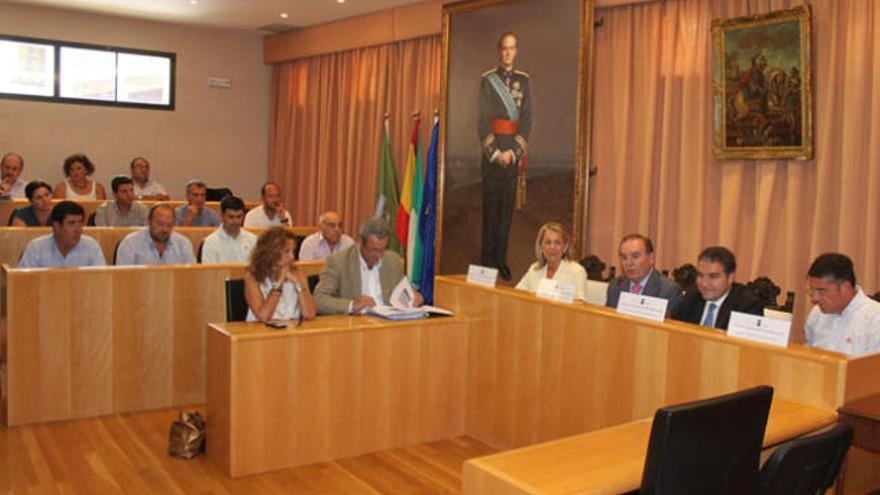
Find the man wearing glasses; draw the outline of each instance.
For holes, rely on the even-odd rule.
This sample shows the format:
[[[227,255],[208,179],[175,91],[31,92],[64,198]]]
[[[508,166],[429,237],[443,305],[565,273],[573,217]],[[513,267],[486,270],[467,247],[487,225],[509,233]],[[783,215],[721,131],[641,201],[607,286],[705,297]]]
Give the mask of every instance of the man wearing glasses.
[[[820,255],[812,264],[807,274],[807,291],[814,305],[808,317],[805,327],[806,340],[808,345],[855,356],[872,353],[880,351],[880,303],[870,299],[856,283],[853,264],[850,258],[840,253],[828,253]]]
[[[338,212],[332,211],[326,211],[319,218],[319,231],[310,235],[303,240],[299,255],[299,260],[324,260],[332,254],[346,249],[354,244],[354,240],[350,237],[342,232],[343,224],[341,217]]]

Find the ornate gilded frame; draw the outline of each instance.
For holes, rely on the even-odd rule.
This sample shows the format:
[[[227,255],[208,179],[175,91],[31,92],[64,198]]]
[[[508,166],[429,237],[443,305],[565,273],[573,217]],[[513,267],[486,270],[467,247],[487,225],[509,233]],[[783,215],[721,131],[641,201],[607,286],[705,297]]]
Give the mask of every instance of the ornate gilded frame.
[[[591,137],[591,115],[593,67],[594,52],[593,48],[594,18],[595,0],[573,0],[581,3],[581,13],[578,51],[579,55],[577,94],[574,181],[574,200],[572,206],[572,249],[576,254],[586,243],[588,230],[587,226],[588,190]],[[439,179],[438,184],[436,246],[436,272],[441,274],[442,245],[447,177],[446,156],[448,128],[450,41],[451,24],[455,16],[483,9],[525,1],[523,0],[465,0],[443,6],[440,106],[440,146],[438,152]]]
[[[712,20],[713,55],[713,93],[714,157],[720,159],[811,159],[813,155],[811,36],[811,11],[807,4],[795,8],[759,15]]]

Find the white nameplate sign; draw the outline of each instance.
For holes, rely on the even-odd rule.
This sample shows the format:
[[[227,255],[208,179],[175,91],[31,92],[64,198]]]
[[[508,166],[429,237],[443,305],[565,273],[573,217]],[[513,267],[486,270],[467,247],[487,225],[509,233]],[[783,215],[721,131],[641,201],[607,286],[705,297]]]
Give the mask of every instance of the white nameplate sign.
[[[668,300],[656,297],[635,294],[627,292],[621,292],[617,307],[617,313],[638,317],[660,322],[664,321],[668,304]]]
[[[467,282],[494,288],[496,284],[499,269],[486,267],[478,265],[470,264],[468,269]]]
[[[770,318],[732,311],[730,317],[727,333],[728,335],[762,343],[784,347],[788,345],[791,326],[791,321],[774,318]]]
[[[572,303],[574,299],[575,288],[575,284],[570,282],[556,281],[550,279],[544,278],[539,281],[535,296],[539,297],[565,303]]]

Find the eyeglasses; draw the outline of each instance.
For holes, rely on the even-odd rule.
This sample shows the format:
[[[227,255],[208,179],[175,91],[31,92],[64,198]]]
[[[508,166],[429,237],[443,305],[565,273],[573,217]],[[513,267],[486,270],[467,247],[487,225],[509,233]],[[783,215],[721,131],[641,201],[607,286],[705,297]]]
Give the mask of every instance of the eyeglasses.
[[[824,297],[832,290],[829,288],[815,288],[808,285],[806,289],[807,294],[811,297]],[[831,286],[839,290],[839,285],[836,284]]]

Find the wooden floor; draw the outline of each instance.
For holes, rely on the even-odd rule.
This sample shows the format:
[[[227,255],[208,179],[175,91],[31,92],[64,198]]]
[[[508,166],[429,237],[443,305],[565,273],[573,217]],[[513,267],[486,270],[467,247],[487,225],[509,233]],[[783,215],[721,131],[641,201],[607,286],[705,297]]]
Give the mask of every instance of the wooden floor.
[[[151,412],[10,428],[0,426],[0,494],[141,494],[274,494],[409,494],[460,493],[462,465],[463,460],[495,452],[489,447],[467,436],[382,452],[333,462],[317,464],[236,479],[229,478],[203,457],[193,460],[174,459],[167,456],[168,429],[180,410],[165,410]]]

